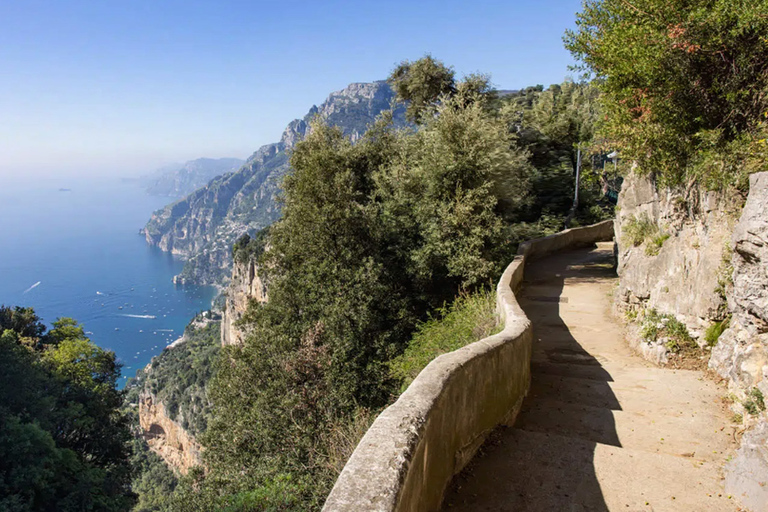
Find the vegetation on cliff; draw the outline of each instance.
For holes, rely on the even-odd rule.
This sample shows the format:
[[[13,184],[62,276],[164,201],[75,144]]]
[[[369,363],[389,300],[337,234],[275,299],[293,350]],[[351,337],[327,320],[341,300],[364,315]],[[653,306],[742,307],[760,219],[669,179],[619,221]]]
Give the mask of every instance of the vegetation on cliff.
[[[138,498],[133,510],[137,512],[173,510],[174,497],[179,477],[160,456],[151,451],[143,435],[138,419],[139,401],[143,394],[152,394],[155,402],[163,404],[166,414],[192,436],[200,436],[205,432],[211,413],[212,404],[208,396],[208,388],[215,370],[221,347],[220,338],[220,321],[209,321],[211,313],[207,311],[191,320],[184,333],[184,341],[154,357],[147,367],[138,371],[126,384],[123,409],[130,419],[134,434],[131,464],[133,472],[132,489]]]
[[[45,510],[75,511],[92,510],[127,510],[135,499],[130,489],[130,432],[127,419],[119,410],[123,396],[115,387],[121,370],[113,353],[97,347],[85,335],[82,327],[70,318],[59,318],[49,332],[31,308],[0,306],[0,461],[0,509],[10,511]]]
[[[184,429],[194,436],[202,434],[206,429],[211,410],[211,404],[208,398],[208,386],[214,372],[221,347],[219,322],[210,322],[202,327],[197,327],[194,320],[185,329],[183,342],[171,348],[167,348],[160,354],[154,357],[149,366],[136,372],[136,376],[129,380],[126,386],[125,403],[136,405],[142,393],[151,393],[157,401],[163,403],[166,412],[171,419],[178,422]]]
[[[386,406],[398,393],[401,383],[390,371],[390,362],[405,351],[418,324],[462,292],[470,292],[495,281],[520,240],[559,229],[572,204],[575,147],[559,140],[557,129],[579,144],[589,142],[582,133],[596,111],[587,99],[592,93],[589,85],[568,83],[545,90],[540,86],[499,100],[482,75],[455,81],[452,70],[432,59],[403,64],[409,71],[393,75],[409,91],[421,90],[421,108],[412,111],[419,125],[404,130],[394,126],[389,115],[384,115],[354,144],[339,129],[316,122],[303,141],[295,145],[290,162],[294,172],[283,179],[282,215],[260,242],[244,238],[234,249],[235,256],[256,256],[269,284],[269,302],[253,305],[246,317],[250,334],[243,346],[225,346],[210,390],[214,413],[203,439],[207,473],[197,472],[184,479],[176,497],[176,506],[182,510],[247,509],[263,510],[318,509],[374,411]],[[596,203],[602,182],[588,161],[583,189],[586,198],[578,212],[579,221],[590,222],[604,215]],[[421,68],[443,77],[450,87],[422,88],[407,82],[422,79],[411,71]],[[549,180],[566,182],[559,192],[546,189]]]

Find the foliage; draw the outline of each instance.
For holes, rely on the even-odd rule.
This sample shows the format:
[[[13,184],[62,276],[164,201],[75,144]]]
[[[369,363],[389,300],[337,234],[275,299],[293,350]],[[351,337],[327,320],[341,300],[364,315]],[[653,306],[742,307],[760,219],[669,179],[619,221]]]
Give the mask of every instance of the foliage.
[[[544,217],[565,217],[573,205],[575,175],[579,148],[582,153],[579,208],[576,212],[577,223],[588,224],[612,217],[611,203],[604,198],[610,183],[617,181],[612,168],[604,166],[607,160],[605,144],[595,137],[601,110],[599,92],[594,84],[567,81],[562,84],[553,85],[546,89],[541,86],[531,87],[501,99],[500,114],[515,134],[515,144],[529,154],[529,161],[534,170],[530,177],[532,192],[523,220],[531,221]],[[563,228],[561,220],[557,229]]]
[[[716,345],[721,335],[728,327],[730,322],[730,318],[723,319],[725,320],[715,322],[707,328],[705,333],[704,338],[708,346],[712,347]]]
[[[56,510],[69,511],[92,510],[124,510],[130,506],[134,498],[130,490],[129,445],[130,434],[126,417],[117,411],[123,397],[115,385],[120,372],[113,353],[102,350],[85,338],[82,327],[72,319],[64,318],[54,321],[54,327],[49,333],[31,308],[13,308],[0,306],[0,451],[0,507],[4,510]]]
[[[420,122],[433,113],[441,96],[451,95],[456,92],[454,71],[439,61],[428,55],[412,63],[406,60],[400,63],[392,73],[388,81],[397,95],[399,101],[408,103],[406,110],[406,117],[413,122]]]
[[[150,450],[145,440],[138,435],[133,441],[133,455],[131,459],[131,465],[135,475],[132,482],[132,490],[138,498],[132,512],[155,512],[172,510],[173,496],[179,480],[173,472],[159,456]]]
[[[242,257],[257,258],[261,276],[269,282],[269,302],[252,305],[244,319],[249,334],[243,346],[224,346],[210,390],[215,412],[202,439],[207,471],[181,480],[173,506],[178,510],[224,510],[243,506],[261,510],[319,509],[342,465],[373,417],[396,396],[402,380],[391,372],[391,362],[411,346],[409,369],[426,362],[430,348],[410,339],[417,328],[444,329],[447,345],[450,330],[471,330],[469,312],[435,311],[458,296],[470,297],[486,283],[496,279],[521,240],[558,230],[571,205],[574,142],[587,147],[595,92],[582,83],[500,99],[490,90],[488,78],[476,74],[455,82],[451,70],[429,57],[398,68],[392,77],[419,124],[398,130],[389,114],[383,116],[353,145],[339,129],[315,122],[304,140],[295,145],[291,158],[292,173],[283,180],[282,219],[272,225],[260,248]],[[584,197],[578,220],[588,222],[605,214],[597,204],[601,186],[597,155],[585,168]],[[561,197],[546,190],[546,181],[571,183]],[[557,103],[545,117],[542,95]],[[239,243],[235,256],[252,245],[250,238]],[[541,117],[526,118],[533,108],[541,110]],[[445,322],[427,320],[445,312]],[[455,308],[472,300],[461,297]],[[462,344],[470,339],[450,340]]]
[[[413,380],[428,363],[441,354],[452,351],[496,333],[500,330],[496,316],[496,295],[491,289],[484,289],[475,293],[462,295],[450,304],[440,308],[426,321],[418,325],[414,334],[405,351],[390,362],[391,373],[401,384],[401,391],[404,391]]]
[[[685,348],[696,348],[697,346],[684,324],[669,314],[661,314],[655,309],[648,310],[643,319],[641,334],[643,338],[648,342],[654,342],[661,339],[665,340],[667,348],[673,352],[678,352]]]
[[[654,236],[650,239],[646,245],[645,250],[645,254],[649,256],[655,256],[659,254],[660,250],[664,243],[671,235],[667,233],[662,232]]]
[[[209,383],[212,378],[221,347],[220,336],[220,322],[212,321],[199,328],[194,320],[185,329],[184,337],[185,341],[175,347],[164,349],[162,353],[154,357],[148,368],[137,371],[136,376],[126,384],[127,395],[125,400],[127,404],[137,405],[141,393],[146,392],[152,393],[158,402],[163,402],[167,415],[194,436],[202,434],[206,429],[212,405],[207,395]]]
[[[649,256],[657,256],[664,243],[670,236],[668,233],[663,232],[656,222],[650,218],[647,214],[644,213],[629,219],[622,228],[622,241],[626,244],[637,247],[645,243],[645,254]]]
[[[247,233],[243,235],[233,244],[232,253],[234,261],[238,263],[243,264],[252,259],[258,259],[264,251],[267,238],[268,237],[269,227],[258,231],[253,238]]]
[[[585,3],[577,19],[577,30],[566,32],[565,45],[601,83],[605,109],[605,133],[617,143],[624,158],[638,163],[640,172],[656,172],[662,184],[676,184],[690,178],[698,178],[712,188],[738,182],[740,169],[753,170],[764,166],[766,154],[764,116],[768,108],[768,45],[764,36],[768,30],[768,3],[764,0],[635,0],[598,0]]]
[[[747,393],[746,400],[742,402],[742,406],[744,407],[745,411],[752,415],[756,415],[766,410],[766,407],[763,394],[758,388],[754,387]]]

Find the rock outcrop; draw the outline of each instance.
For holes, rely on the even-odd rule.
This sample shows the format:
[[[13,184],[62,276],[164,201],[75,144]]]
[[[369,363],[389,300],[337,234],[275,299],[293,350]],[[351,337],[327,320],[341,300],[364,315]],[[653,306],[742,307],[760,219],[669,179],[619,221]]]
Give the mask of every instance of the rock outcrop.
[[[184,475],[193,467],[201,464],[201,447],[191,435],[179,424],[168,416],[163,403],[158,401],[153,394],[144,391],[139,399],[139,417],[140,425],[144,433],[144,437],[152,451],[156,453],[170,465]]]
[[[726,469],[726,491],[736,496],[745,505],[756,511],[768,510],[768,417],[765,411],[765,400],[768,395],[768,210],[768,171],[751,175],[749,196],[731,238],[733,249],[732,263],[733,269],[732,277],[733,283],[728,303],[732,317],[729,328],[720,336],[709,363],[710,367],[728,381],[730,391],[735,397],[734,410],[741,413],[746,430],[741,447]]]
[[[290,170],[288,161],[290,149],[308,133],[312,119],[316,116],[329,124],[340,127],[346,136],[355,141],[363,134],[379,113],[390,108],[394,93],[384,81],[352,84],[343,90],[332,93],[320,107],[313,106],[304,118],[290,122],[279,142],[263,146],[251,156],[239,170],[217,177],[207,185],[184,198],[154,213],[142,232],[148,243],[187,259],[184,271],[175,279],[176,283],[217,284],[225,283],[230,278],[231,258],[230,250],[234,241],[246,232],[254,233],[277,220],[280,214],[276,199],[282,177]],[[402,107],[394,112],[394,124],[401,126],[406,124]]]
[[[226,293],[226,304],[221,323],[221,337],[222,345],[242,345],[247,334],[245,329],[237,324],[247,310],[249,303],[253,300],[260,302],[267,302],[267,290],[265,284],[258,274],[258,266],[253,258],[246,261],[234,261],[232,277]]]
[[[615,305],[619,313],[633,315],[649,308],[674,316],[686,325],[691,335],[703,344],[703,335],[714,320],[722,320],[727,312],[724,294],[718,290],[729,249],[728,241],[735,222],[737,208],[733,199],[720,193],[703,191],[695,187],[675,190],[659,190],[651,179],[630,175],[624,182],[619,198],[615,227],[616,233],[619,285],[615,293]],[[667,348],[661,343],[650,345],[634,337],[634,345],[648,358],[660,364],[667,361]],[[650,229],[657,229],[652,238],[636,246],[629,240],[628,231],[644,221]]]

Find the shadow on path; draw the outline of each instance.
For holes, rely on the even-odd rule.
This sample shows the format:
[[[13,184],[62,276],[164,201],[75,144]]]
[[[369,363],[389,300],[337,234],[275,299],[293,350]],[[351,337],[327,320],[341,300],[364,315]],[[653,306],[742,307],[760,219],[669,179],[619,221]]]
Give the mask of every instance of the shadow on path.
[[[608,383],[614,380],[599,359],[590,354],[579,341],[590,340],[600,329],[599,323],[607,321],[603,310],[596,304],[584,303],[579,295],[579,286],[615,279],[612,253],[607,247],[600,248],[575,250],[534,262],[526,268],[520,304],[532,322],[534,330],[531,389],[514,427],[497,429],[489,438],[469,465],[455,478],[444,499],[443,510],[492,511],[585,511],[603,512],[608,510],[595,472],[594,455],[597,443],[620,446],[612,412],[621,408]]]

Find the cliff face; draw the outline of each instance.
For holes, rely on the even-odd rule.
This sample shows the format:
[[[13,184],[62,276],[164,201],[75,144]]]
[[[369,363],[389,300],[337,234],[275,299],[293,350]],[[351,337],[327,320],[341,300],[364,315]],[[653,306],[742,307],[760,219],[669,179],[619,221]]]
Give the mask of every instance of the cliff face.
[[[151,450],[164,459],[166,463],[174,468],[184,475],[193,467],[201,464],[201,447],[190,434],[175,421],[168,417],[163,403],[159,402],[153,394],[144,391],[139,399],[139,419],[143,434]]]
[[[720,336],[709,363],[710,367],[728,381],[730,391],[737,399],[733,407],[741,414],[747,431],[743,438],[741,447],[726,469],[726,491],[737,496],[743,504],[755,510],[764,510],[768,501],[768,417],[765,411],[765,401],[768,397],[768,210],[768,171],[751,175],[749,195],[738,223],[730,238],[733,249],[732,291],[729,295],[728,305],[732,316],[729,328]]]
[[[724,268],[723,258],[729,253],[728,242],[735,221],[737,208],[732,200],[718,193],[702,191],[694,188],[685,190],[658,190],[649,179],[630,175],[624,182],[619,198],[616,228],[619,286],[615,294],[615,305],[619,313],[632,315],[650,307],[672,315],[685,324],[691,335],[703,344],[704,333],[714,320],[722,320],[726,313],[726,304],[722,293],[717,292]],[[636,337],[633,343],[647,358],[659,363],[667,362],[668,352],[662,340],[655,344],[641,343]],[[660,247],[650,239],[636,246],[631,241],[630,231],[642,222],[649,226],[655,226],[658,232],[650,237],[661,241]]]
[[[244,233],[258,231],[278,219],[280,212],[275,200],[282,177],[290,170],[288,161],[291,148],[307,134],[310,122],[316,115],[329,124],[338,126],[352,140],[358,139],[381,112],[389,108],[394,94],[385,82],[352,84],[343,90],[332,93],[320,107],[313,106],[303,119],[292,121],[285,130],[279,142],[263,146],[251,156],[239,170],[216,178],[207,185],[184,198],[154,213],[143,230],[147,242],[187,259],[184,271],[176,279],[177,283],[220,284],[229,278],[231,262],[230,249],[234,241]],[[396,125],[405,125],[403,110],[399,108],[394,115]]]
[[[226,293],[226,305],[221,324],[221,337],[222,345],[242,345],[247,331],[235,324],[245,313],[251,300],[255,300],[259,302],[267,302],[267,290],[265,284],[259,276],[257,266],[253,258],[248,261],[244,262],[236,261],[233,265],[232,277]]]

